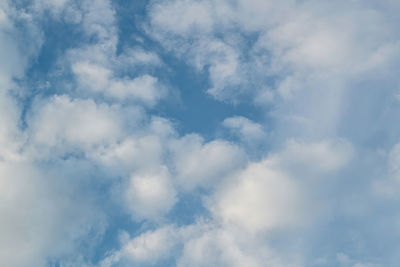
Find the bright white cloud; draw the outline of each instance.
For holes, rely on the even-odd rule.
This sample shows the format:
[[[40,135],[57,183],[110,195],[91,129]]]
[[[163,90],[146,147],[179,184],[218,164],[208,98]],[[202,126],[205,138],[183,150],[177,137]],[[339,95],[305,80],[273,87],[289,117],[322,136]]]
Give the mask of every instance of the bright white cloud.
[[[246,162],[246,158],[242,150],[238,147],[225,141],[220,140],[216,140],[205,144],[201,137],[197,135],[189,135],[171,142],[171,147],[174,170],[175,169],[177,182],[184,190],[191,190],[199,186],[206,188],[214,185],[222,180],[238,168],[242,167]]]
[[[170,211],[177,200],[175,188],[171,184],[168,171],[165,167],[162,167],[158,170],[154,170],[149,173],[136,173],[131,176],[128,187],[125,193],[126,202],[127,208],[131,211],[132,217],[139,220],[144,219],[157,220]]]
[[[247,232],[254,233],[261,232],[275,229],[281,227],[295,225],[301,222],[303,216],[302,211],[304,208],[303,198],[301,189],[295,180],[278,170],[270,166],[268,161],[252,164],[228,185],[224,186],[216,193],[215,200],[212,200],[211,209],[216,217],[220,218],[224,223],[237,225],[244,228]]]
[[[71,99],[65,96],[55,96],[48,100],[46,99],[38,102],[33,111],[33,115],[29,122],[31,134],[33,141],[38,144],[51,147],[64,146],[77,148],[82,147],[88,148],[105,145],[116,142],[120,138],[123,133],[122,123],[119,106],[109,106],[106,104],[97,104],[92,100]]]

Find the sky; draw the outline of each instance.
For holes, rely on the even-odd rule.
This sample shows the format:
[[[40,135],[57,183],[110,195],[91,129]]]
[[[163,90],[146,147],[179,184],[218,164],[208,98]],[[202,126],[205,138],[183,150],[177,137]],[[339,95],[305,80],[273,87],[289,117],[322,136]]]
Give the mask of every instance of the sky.
[[[0,0],[0,266],[19,267],[128,267],[132,266],[187,267],[396,267],[400,261],[400,122],[400,2],[396,0],[131,0]]]

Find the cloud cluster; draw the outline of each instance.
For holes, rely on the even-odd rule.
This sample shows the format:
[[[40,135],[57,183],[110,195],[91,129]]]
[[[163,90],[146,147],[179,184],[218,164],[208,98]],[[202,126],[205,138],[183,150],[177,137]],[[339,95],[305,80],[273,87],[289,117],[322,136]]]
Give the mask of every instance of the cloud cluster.
[[[133,8],[136,19],[125,18],[121,1],[32,0],[0,2],[0,109],[0,265],[20,267],[31,266],[255,266],[394,266],[400,260],[393,245],[400,232],[396,223],[399,217],[396,207],[399,189],[399,126],[395,123],[400,109],[397,73],[400,51],[397,13],[400,7],[395,1],[326,1],[196,0],[148,1],[140,14]],[[224,129],[214,136],[203,136],[199,133],[182,131],[169,98],[175,91],[188,89],[201,91],[205,99],[232,110],[224,115],[217,128]],[[65,47],[52,46],[51,38],[60,38],[48,24],[58,25],[61,32],[69,32]],[[189,84],[182,87],[182,76],[190,72],[208,81],[200,86]],[[196,98],[186,105],[199,105]]]

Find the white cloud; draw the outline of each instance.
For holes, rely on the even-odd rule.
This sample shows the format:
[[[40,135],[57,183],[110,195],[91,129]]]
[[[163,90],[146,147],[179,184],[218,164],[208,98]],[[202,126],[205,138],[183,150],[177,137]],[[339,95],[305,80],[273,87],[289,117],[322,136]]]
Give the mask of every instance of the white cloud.
[[[163,226],[163,227],[150,231],[145,232],[134,238],[126,242],[121,249],[102,261],[101,267],[113,266],[113,264],[119,264],[119,266],[125,262],[128,263],[125,265],[134,264],[148,264],[152,265],[161,260],[170,258],[171,254],[179,240],[177,230],[174,226]]]
[[[82,237],[88,238],[88,224],[101,235],[103,219],[100,212],[85,195],[79,193],[78,179],[74,180],[76,184],[69,183],[64,171],[59,169],[55,171],[36,163],[36,158],[32,158],[24,153],[24,145],[30,137],[28,133],[23,131],[22,118],[24,103],[20,102],[24,95],[18,95],[22,90],[18,83],[21,79],[25,78],[24,73],[31,58],[36,56],[42,42],[42,34],[33,16],[25,10],[17,9],[13,3],[6,1],[0,1],[0,56],[2,60],[0,64],[0,148],[0,236],[0,266],[22,267],[35,265],[44,266],[51,257],[57,258],[67,256],[76,252],[75,244]],[[71,192],[77,195],[73,198]]]
[[[185,241],[182,254],[178,261],[177,266],[181,267],[188,266],[247,266],[251,267],[262,266],[258,260],[246,254],[237,243],[234,236],[231,232],[221,229],[211,229],[207,231],[207,229],[200,229],[200,235]]]
[[[86,62],[78,62],[73,65],[72,69],[74,73],[78,78],[79,86],[84,90],[88,90],[97,93],[101,93],[108,97],[114,98],[122,101],[131,100],[137,100],[149,105],[154,105],[164,94],[164,88],[160,85],[155,77],[148,75],[139,76],[133,79],[125,78],[117,78],[113,76],[112,71],[102,66]]]
[[[220,25],[222,16],[218,17],[219,13],[226,15],[230,12],[225,2],[218,3],[211,1],[183,1],[179,0],[166,3],[158,3],[151,6],[150,14],[150,25],[147,30],[166,47],[187,60],[199,71],[207,70],[210,76],[211,86],[207,92],[214,97],[221,100],[230,100],[229,95],[235,90],[234,94],[240,94],[240,86],[243,81],[243,76],[239,74],[243,71],[240,64],[240,54],[237,50],[235,37],[229,41],[214,38],[212,34],[215,27]],[[174,22],[178,19],[179,23]]]
[[[268,245],[268,237],[279,231],[291,231],[312,225],[314,219],[321,215],[321,206],[315,201],[313,192],[316,180],[303,178],[310,173],[327,175],[343,168],[351,158],[352,148],[350,144],[342,140],[316,143],[309,143],[291,140],[282,151],[276,153],[257,163],[251,163],[243,170],[238,170],[234,173],[230,172],[223,180],[215,184],[216,188],[206,202],[206,206],[211,213],[211,218],[191,225],[168,231],[168,242],[159,242],[157,246],[155,240],[159,240],[158,230],[140,235],[137,239],[133,238],[129,243],[131,247],[131,259],[127,255],[127,245],[104,262],[125,263],[129,266],[129,263],[153,264],[164,258],[165,251],[176,250],[171,257],[176,258],[177,266],[264,266],[266,262],[273,266],[303,266],[296,252],[277,251]],[[197,171],[191,171],[195,174],[207,165],[208,159],[215,159],[212,152],[206,147],[214,143],[203,144],[202,140],[193,135],[172,141],[172,151],[181,145],[182,158],[187,157],[180,164],[190,170],[192,158]],[[130,196],[136,196],[136,200],[131,202],[141,206],[136,209],[131,207],[133,214],[141,214],[143,207],[152,212],[160,206],[151,201],[143,201],[150,195],[143,185],[142,193],[127,191]],[[150,179],[158,182],[159,177],[139,176],[137,184],[134,188],[141,188],[139,184]],[[159,203],[167,203],[158,198],[168,194],[160,193],[150,198]],[[204,186],[202,181],[188,181],[178,183],[192,183],[191,188],[196,185]],[[154,250],[159,251],[153,258],[146,257]],[[159,187],[153,184],[153,192],[157,192]],[[169,206],[161,208],[164,212],[169,210]],[[208,151],[200,159],[201,151]],[[131,177],[131,188],[135,178]],[[215,169],[208,174],[213,176]],[[216,158],[222,157],[218,152]],[[225,166],[219,163],[215,166]],[[233,166],[227,168],[233,171]],[[193,151],[190,147],[198,148]],[[168,184],[163,188],[169,189]]]
[[[287,142],[284,149],[276,155],[279,163],[285,167],[285,169],[294,174],[302,175],[321,176],[332,173],[345,167],[352,159],[354,155],[354,150],[351,144],[345,140],[327,140],[311,143],[292,139]]]
[[[176,133],[170,122],[167,119],[158,117],[152,117],[150,120],[145,122],[141,121],[135,126],[135,130],[118,142],[113,143],[105,147],[100,147],[88,154],[90,158],[97,161],[104,166],[111,168],[113,173],[119,173],[123,176],[129,175],[134,172],[139,171],[147,171],[162,165],[165,159],[165,155],[167,152],[167,144],[176,137]],[[131,121],[135,118],[129,115],[128,119]]]
[[[164,148],[159,137],[154,135],[148,135],[141,137],[130,137],[120,142],[115,143],[109,146],[100,148],[91,153],[90,152],[90,157],[101,163],[104,166],[110,167],[114,173],[119,173],[125,176],[134,171],[147,170],[158,166],[162,163],[162,159]]]
[[[111,1],[107,0],[100,0],[95,2],[91,1],[82,1],[82,8],[84,11],[84,16],[82,20],[82,27],[88,36],[92,36],[97,38],[99,43],[102,43],[103,46],[109,46],[114,47],[118,41],[117,33],[115,13]]]
[[[156,78],[149,75],[144,75],[131,80],[124,80],[115,82],[111,84],[110,90],[110,94],[116,96],[121,99],[132,96],[134,98],[136,98],[150,105],[154,105],[164,94],[163,89],[158,83]]]
[[[270,150],[263,160],[249,163],[244,151],[248,143],[261,144],[266,137],[265,126],[242,116],[226,118],[222,124],[245,141],[236,145],[220,139],[207,141],[197,134],[179,136],[170,120],[151,116],[153,111],[139,106],[153,107],[168,93],[153,69],[168,66],[155,52],[141,47],[120,47],[118,21],[113,1],[37,0],[24,10],[10,8],[5,0],[0,3],[0,59],[0,121],[0,217],[5,219],[0,222],[0,265],[15,266],[45,265],[49,259],[74,258],[76,266],[86,264],[78,250],[89,230],[102,233],[100,210],[86,196],[107,194],[113,190],[121,202],[136,224],[144,221],[143,228],[161,224],[182,195],[188,195],[198,188],[206,189],[208,200],[203,206],[210,212],[205,221],[182,227],[166,226],[140,234],[122,245],[122,249],[103,262],[105,266],[116,264],[154,264],[163,259],[174,258],[178,266],[303,266],[302,261],[294,259],[297,253],[309,254],[315,244],[304,250],[295,248],[294,257],[284,246],[300,237],[304,243],[311,243],[303,227],[316,221],[324,226],[331,217],[318,221],[322,209],[340,221],[343,213],[330,198],[336,188],[351,190],[353,181],[345,172],[348,164],[354,159],[351,174],[357,173],[361,161],[373,158],[377,150],[366,149],[355,155],[355,146],[390,146],[397,141],[398,129],[392,124],[398,113],[390,99],[397,91],[398,77],[394,77],[393,69],[398,69],[399,48],[396,12],[399,4],[387,0],[375,5],[368,1],[280,1],[242,0],[235,1],[195,0],[154,1],[148,6],[149,18],[145,33],[167,49],[158,49],[164,53],[171,52],[190,64],[200,73],[207,72],[210,84],[207,93],[216,99],[232,103],[249,100],[261,107],[268,106],[266,117],[271,120]],[[64,23],[71,23],[83,37],[83,44],[62,54],[57,63],[57,69],[43,76],[50,77],[58,71],[67,76],[73,75],[73,81],[60,80],[56,91],[66,94],[37,98],[35,85],[26,84],[26,91],[11,91],[23,77],[30,59],[38,52],[43,34],[36,24],[47,11]],[[394,197],[398,190],[400,151],[397,144],[388,157],[387,174],[379,191]],[[351,266],[374,266],[365,261],[352,260],[345,253],[336,259],[339,264]],[[94,186],[87,186],[87,177],[110,176],[106,185],[97,179]],[[329,180],[336,186],[328,196],[324,195]],[[32,107],[23,107],[25,97],[35,99]],[[353,108],[364,104],[371,114]],[[75,153],[80,154],[72,160],[61,156]],[[371,94],[369,86],[379,87],[379,93]],[[206,216],[193,207],[193,216]],[[84,192],[79,191],[82,179],[87,187]],[[367,193],[351,192],[361,199]],[[351,130],[362,131],[360,140]],[[104,186],[107,192],[95,191]],[[307,229],[312,235],[319,230]],[[376,124],[371,113],[377,113]],[[358,110],[362,116],[352,114]]]
[[[80,82],[85,89],[96,91],[106,91],[108,88],[109,81],[111,78],[111,72],[110,70],[98,65],[92,64],[88,62],[78,62],[72,66],[73,72],[77,75]]]
[[[216,140],[211,142],[205,143],[199,135],[188,135],[180,139],[171,142],[170,148],[172,152],[172,156],[173,164],[176,175],[177,183],[185,190],[191,190],[199,186],[206,188],[212,186],[221,181],[227,176],[238,168],[242,167],[246,162],[246,158],[243,152],[239,147],[222,140]]]
[[[118,33],[116,15],[112,1],[106,0],[77,2],[73,1],[64,1],[50,2],[46,0],[36,0],[33,4],[34,14],[40,17],[45,12],[49,11],[56,20],[61,19],[68,23],[73,23],[83,34],[83,44],[65,51],[62,57],[57,59],[57,70],[50,71],[54,76],[59,77],[61,81],[55,81],[56,85],[62,88],[71,83],[60,74],[59,70],[71,70],[77,83],[77,88],[72,88],[73,93],[81,97],[95,97],[102,96],[111,102],[125,102],[135,101],[146,106],[153,106],[166,95],[167,89],[157,77],[151,75],[148,68],[162,66],[162,61],[156,53],[137,46],[124,46],[121,53],[117,49],[119,40]],[[130,73],[136,73],[139,67],[140,73],[131,78]]]
[[[262,125],[252,121],[247,118],[240,116],[230,117],[225,119],[222,124],[225,127],[231,130],[235,134],[239,136],[243,141],[250,143],[254,142],[257,143],[266,141],[267,135]]]
[[[125,61],[130,65],[150,65],[157,66],[163,64],[162,60],[156,53],[149,51],[147,51],[138,47],[139,48],[130,48],[126,49],[125,54],[119,57],[121,61]]]
[[[152,19],[151,23],[157,27],[160,25],[164,25],[166,31],[170,31],[173,33],[181,35],[193,33],[191,31],[209,32],[213,26],[213,22],[211,17],[212,7],[209,3],[209,1],[197,1],[180,0],[167,3],[159,3],[152,5],[151,11],[150,15]]]
[[[20,10],[15,9],[13,5],[7,1],[3,1],[0,5],[0,56],[2,60],[0,63],[0,83],[3,92],[9,89],[12,78],[22,78],[31,58],[37,54],[43,42],[43,38],[41,30],[31,15]]]
[[[250,233],[254,233],[263,232],[293,225],[301,224],[304,216],[303,211],[305,207],[303,192],[295,180],[281,171],[273,168],[267,160],[263,162],[250,164],[247,169],[240,173],[228,184],[220,188],[210,202],[212,203],[210,207],[216,217],[222,220],[223,223],[236,225],[241,227]]]
[[[102,267],[116,266],[130,266],[133,264],[140,264],[145,266],[159,264],[163,260],[173,258],[179,267],[193,266],[197,267],[204,266],[250,266],[255,267],[267,265],[277,267],[293,267],[302,265],[295,264],[296,260],[291,258],[287,255],[279,255],[264,243],[262,238],[255,236],[250,236],[232,228],[221,227],[217,224],[213,222],[198,221],[194,224],[187,226],[178,227],[169,225],[162,226],[154,230],[148,231],[141,234],[136,237],[124,242],[121,249],[113,253],[102,262]]]
[[[317,114],[308,114],[298,109],[293,111],[315,120],[312,116],[319,114],[328,116],[321,128],[336,123],[340,108],[337,101],[332,100],[332,90],[339,96],[344,89],[348,89],[348,82],[357,79],[376,77],[383,75],[382,69],[391,70],[395,58],[399,57],[398,43],[394,26],[393,16],[385,16],[393,7],[392,3],[385,2],[380,9],[367,3],[354,1],[349,4],[341,1],[333,3],[327,2],[304,1],[300,3],[290,0],[277,3],[272,1],[238,1],[234,3],[227,1],[176,1],[158,2],[150,7],[148,32],[163,45],[190,63],[200,71],[206,66],[212,84],[208,92],[218,100],[239,101],[242,95],[251,95],[259,102],[259,96],[272,87],[285,100],[305,91],[329,92],[317,95],[322,105],[327,108],[327,112],[319,113],[323,109],[317,104],[318,112],[312,108],[316,101],[311,101],[308,110]],[[189,14],[193,6],[202,11],[189,19],[184,19],[182,14]],[[296,98],[297,103],[289,103],[284,107],[295,109],[296,104],[304,108],[304,99]],[[246,44],[249,35],[255,38],[254,43]],[[179,18],[180,24],[172,23]],[[317,126],[321,123],[318,117]]]
[[[157,229],[154,231],[146,232],[142,234],[130,241],[125,245],[123,249],[123,253],[132,260],[136,262],[148,262],[153,263],[161,259],[168,257],[176,243],[175,230],[172,226],[167,226],[162,228]]]
[[[35,1],[34,2],[34,7],[37,11],[50,10],[54,15],[59,16],[62,11],[66,6],[68,3],[69,5],[71,1],[69,0],[37,0]]]
[[[106,104],[96,104],[93,100],[71,99],[68,96],[62,95],[40,101],[35,105],[32,116],[29,120],[30,133],[32,137],[32,141],[40,145],[55,147],[60,145],[75,148],[83,147],[87,149],[96,146],[101,146],[113,143],[119,139],[123,133],[123,125],[118,106],[109,106]]]
[[[167,214],[174,205],[177,200],[176,191],[170,181],[168,170],[166,167],[160,167],[158,170],[154,168],[153,170],[147,173],[135,173],[131,176],[128,187],[125,192],[126,203],[127,207],[131,212],[133,218],[138,220],[145,219],[156,220],[160,219],[163,215]]]
[[[259,162],[249,164],[246,169],[239,171],[232,177],[220,185],[213,196],[208,201],[208,206],[214,216],[224,224],[238,226],[250,233],[264,233],[283,228],[302,227],[307,225],[322,215],[322,206],[313,200],[313,192],[318,186],[319,181],[308,178],[329,176],[342,169],[349,163],[353,155],[353,148],[348,142],[341,140],[326,141],[318,143],[307,143],[291,140],[282,151],[270,155],[265,159]]]
[[[101,235],[103,219],[96,206],[91,205],[89,200],[84,195],[80,195],[76,198],[71,198],[71,191],[76,193],[80,191],[78,183],[72,185],[68,180],[61,181],[56,179],[66,179],[65,174],[60,174],[60,170],[56,170],[57,174],[53,172],[41,170],[29,162],[0,161],[0,215],[2,219],[0,223],[0,233],[2,237],[0,243],[0,265],[5,266],[25,267],[34,265],[45,266],[49,258],[66,256],[76,252],[75,242],[84,237],[88,239],[89,225]],[[80,179],[74,179],[75,183]]]

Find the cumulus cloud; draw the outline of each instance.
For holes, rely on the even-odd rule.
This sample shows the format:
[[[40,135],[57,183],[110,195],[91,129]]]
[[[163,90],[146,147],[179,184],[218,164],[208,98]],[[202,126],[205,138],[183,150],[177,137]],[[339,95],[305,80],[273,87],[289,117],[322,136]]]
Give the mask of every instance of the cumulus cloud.
[[[142,173],[133,174],[129,181],[129,185],[126,191],[126,200],[128,209],[130,209],[133,217],[139,219],[151,219],[156,220],[170,211],[177,200],[175,188],[173,186],[170,181],[168,171],[165,167],[161,167],[160,170],[155,170],[151,173]]]
[[[187,226],[168,228],[174,230],[168,230],[170,240],[168,249],[175,249],[174,257],[178,266],[208,266],[212,265],[225,266],[262,266],[267,262],[272,266],[302,266],[302,258],[292,251],[278,252],[268,244],[269,237],[280,231],[305,231],[317,221],[324,216],[323,205],[328,203],[317,203],[319,196],[312,191],[319,187],[320,180],[308,179],[310,174],[321,176],[332,174],[341,169],[350,162],[352,155],[352,147],[343,140],[315,143],[296,142],[292,140],[283,150],[275,154],[271,154],[261,161],[249,163],[245,168],[239,168],[214,185],[214,190],[205,200],[205,206],[211,214],[210,218],[198,220],[195,224]],[[124,245],[112,258],[117,262],[124,262],[120,256],[114,256],[127,253]],[[143,264],[154,264],[155,258],[147,259]],[[147,251],[147,243],[143,242],[140,251]],[[314,165],[321,168],[310,172]],[[164,226],[153,232],[164,231]],[[137,243],[136,239],[132,238],[130,242]],[[295,240],[288,241],[283,238],[282,242],[292,242]],[[129,262],[137,262],[132,257]],[[199,163],[205,163],[203,158]],[[190,166],[187,162],[184,166]]]
[[[208,187],[222,180],[236,169],[242,167],[246,162],[246,158],[244,152],[238,147],[225,141],[220,140],[216,140],[205,144],[201,137],[197,135],[189,135],[171,142],[171,146],[173,162],[173,167],[176,173],[177,183],[185,190],[190,190],[199,186],[202,187]]]
[[[215,205],[211,208],[217,217],[221,218],[224,223],[228,223],[236,224],[251,233],[269,230],[279,227],[297,223],[301,220],[302,200],[301,191],[296,182],[282,173],[269,167],[267,162],[252,164],[238,177],[236,181],[226,187],[221,188],[216,194]]]
[[[73,72],[77,75],[80,85],[83,90],[88,90],[104,94],[106,96],[122,100],[131,99],[137,100],[145,103],[151,105],[155,104],[164,94],[164,88],[158,84],[157,78],[147,75],[140,76],[133,79],[119,79],[112,77],[112,73],[110,70],[98,65],[91,64],[88,62],[78,62],[72,66]]]
[[[271,248],[264,243],[262,239],[252,236],[245,235],[235,229],[227,227],[221,227],[212,222],[203,221],[199,221],[192,225],[179,227],[172,225],[168,225],[152,230],[147,231],[137,237],[124,241],[121,249],[115,252],[104,260],[101,266],[129,266],[133,264],[150,265],[156,265],[161,263],[167,258],[171,258],[171,255],[167,256],[168,253],[172,253],[175,262],[174,266],[244,266],[263,266],[267,263],[273,266],[299,266],[296,261],[288,256],[284,259]]]
[[[104,104],[97,105],[93,100],[79,100],[81,99],[72,100],[67,96],[63,96],[55,96],[50,100],[44,100],[44,102],[37,104],[32,117],[29,121],[32,139],[38,144],[42,144],[49,147],[60,145],[71,147],[75,146],[80,147],[89,147],[105,145],[116,142],[122,133],[122,122],[120,118],[118,107]]]

